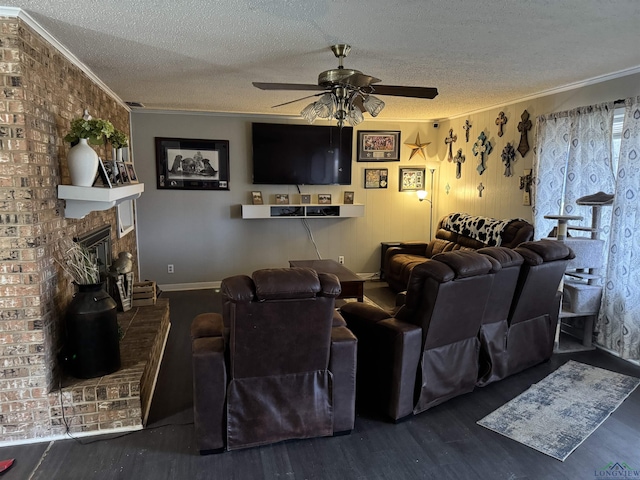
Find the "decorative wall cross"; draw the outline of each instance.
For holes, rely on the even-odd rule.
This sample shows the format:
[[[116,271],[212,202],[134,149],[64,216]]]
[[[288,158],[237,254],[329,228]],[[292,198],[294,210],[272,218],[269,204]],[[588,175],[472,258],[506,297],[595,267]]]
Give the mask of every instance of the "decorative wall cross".
[[[450,128],[448,137],[446,137],[444,141],[448,146],[448,160],[450,163],[453,159],[452,145],[456,140],[457,142],[457,135],[453,135],[453,129],[451,129]]]
[[[501,155],[502,160],[505,166],[504,176],[509,177],[513,175],[511,168],[511,163],[515,161],[515,150],[509,141],[504,148]]]
[[[463,128],[465,131],[466,142],[468,143],[469,141],[469,130],[471,129],[472,125],[469,121],[468,118],[466,121],[465,119],[465,124],[463,127]]]
[[[504,132],[503,131],[503,127],[507,122],[508,120],[503,111],[501,111],[495,121],[495,124],[498,125],[498,131],[497,136],[502,137]]]
[[[491,153],[493,147],[490,141],[487,140],[484,131],[482,131],[474,145],[472,150],[475,156],[479,157],[479,163],[476,169],[481,176],[486,169],[485,164],[485,154],[487,155]]]
[[[530,149],[527,136],[527,132],[531,129],[532,123],[529,118],[529,113],[525,109],[521,116],[521,121],[518,125],[518,131],[521,132],[521,137],[519,145],[517,149],[523,158]]]
[[[445,187],[446,194],[448,195],[450,191],[451,188],[448,182]]]
[[[461,164],[465,162],[466,157],[462,154],[462,150],[460,147],[457,152],[453,159],[453,160],[456,164],[456,178],[459,179],[461,178]]]
[[[485,188],[482,182],[478,185],[477,189],[479,193],[479,197],[482,197],[482,193]]]

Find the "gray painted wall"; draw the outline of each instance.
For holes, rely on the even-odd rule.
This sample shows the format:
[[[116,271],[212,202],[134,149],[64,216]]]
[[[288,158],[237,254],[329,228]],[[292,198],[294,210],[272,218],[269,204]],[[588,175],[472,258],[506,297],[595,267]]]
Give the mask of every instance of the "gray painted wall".
[[[250,203],[251,190],[261,190],[266,202],[273,203],[274,193],[289,193],[292,203],[297,203],[297,188],[293,186],[253,186],[251,167],[251,121],[272,121],[282,123],[299,123],[298,121],[279,118],[228,116],[192,113],[134,112],[132,116],[132,142],[136,168],[140,181],[145,182],[145,192],[137,202],[137,219],[141,278],[154,280],[162,285],[188,284],[220,281],[227,276],[243,273],[249,274],[258,268],[288,266],[288,259],[317,259],[315,249],[300,219],[244,220],[240,218],[240,205]],[[304,194],[331,193],[335,203],[342,203],[343,191],[355,191],[355,203],[365,203],[365,216],[361,218],[341,219],[307,219],[322,258],[336,259],[344,254],[346,266],[359,273],[375,273],[379,271],[380,242],[392,240],[427,240],[429,233],[428,202],[419,202],[414,192],[398,192],[398,166],[425,166],[427,162],[420,157],[407,160],[412,150],[403,143],[414,140],[418,131],[423,142],[435,141],[435,130],[430,124],[377,122],[361,123],[361,130],[401,130],[401,162],[355,162],[357,135],[354,135],[352,186],[302,186]],[[230,191],[157,190],[154,137],[167,137],[230,140]],[[366,168],[389,168],[389,185],[387,189],[363,189],[363,175]],[[434,143],[427,148],[427,156],[435,156],[436,147]],[[167,274],[167,264],[174,264],[175,274]]]

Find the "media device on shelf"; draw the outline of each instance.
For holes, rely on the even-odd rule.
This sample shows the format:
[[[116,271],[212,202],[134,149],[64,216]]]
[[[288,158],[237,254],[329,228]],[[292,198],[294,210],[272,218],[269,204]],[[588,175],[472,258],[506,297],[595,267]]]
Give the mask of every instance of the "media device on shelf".
[[[319,126],[296,124],[252,123],[253,161],[253,184],[302,185],[351,185],[353,127]]]

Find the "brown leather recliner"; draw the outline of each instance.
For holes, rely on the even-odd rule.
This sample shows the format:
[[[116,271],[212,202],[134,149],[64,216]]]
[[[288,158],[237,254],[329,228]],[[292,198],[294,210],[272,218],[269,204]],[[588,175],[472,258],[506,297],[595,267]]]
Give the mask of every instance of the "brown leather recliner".
[[[458,251],[440,254],[416,266],[412,272],[407,290],[405,303],[394,316],[374,306],[353,301],[340,308],[348,326],[358,338],[358,363],[357,392],[359,404],[381,410],[396,421],[412,414],[416,414],[458,395],[472,391],[477,380],[479,347],[478,332],[493,280],[493,264],[486,256],[470,251]]]
[[[554,340],[561,300],[561,295],[558,288],[568,262],[575,255],[564,243],[553,240],[540,240],[524,243],[513,250],[499,247],[480,248],[479,253],[490,257],[502,267],[496,270],[492,292],[484,315],[480,334],[481,348],[479,386],[483,386],[519,372],[549,359],[553,353]]]
[[[357,340],[334,309],[335,298],[340,294],[340,285],[335,275],[318,273],[308,268],[260,269],[250,277],[243,275],[228,278],[222,281],[223,314],[201,314],[194,319],[191,327],[194,388],[194,419],[198,447],[201,453],[257,446],[285,440],[325,436],[352,431],[355,419],[355,383]]]
[[[384,265],[385,279],[391,288],[397,292],[406,290],[411,271],[417,264],[421,263],[439,253],[458,250],[475,250],[492,245],[496,245],[513,248],[524,242],[532,240],[534,228],[530,223],[522,219],[498,220],[492,218],[456,213],[452,213],[441,219],[436,230],[435,238],[428,243],[420,242],[406,242],[395,247],[391,247],[385,252]],[[487,237],[493,232],[495,239]]]

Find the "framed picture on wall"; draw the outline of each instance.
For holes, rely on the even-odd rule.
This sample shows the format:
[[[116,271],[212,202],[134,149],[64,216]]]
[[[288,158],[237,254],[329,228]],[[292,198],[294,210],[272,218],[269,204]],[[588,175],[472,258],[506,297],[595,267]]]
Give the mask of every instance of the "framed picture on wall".
[[[399,184],[399,191],[411,191],[424,190],[425,180],[425,168],[404,168],[400,167]]]
[[[361,162],[380,161],[400,161],[400,131],[358,131],[358,138],[357,161]]]
[[[384,168],[385,169],[364,169],[364,188],[369,189],[386,189],[388,184],[388,169]]]
[[[162,189],[211,190],[229,190],[229,140],[213,140],[165,138],[155,137],[156,148],[157,188]]]

